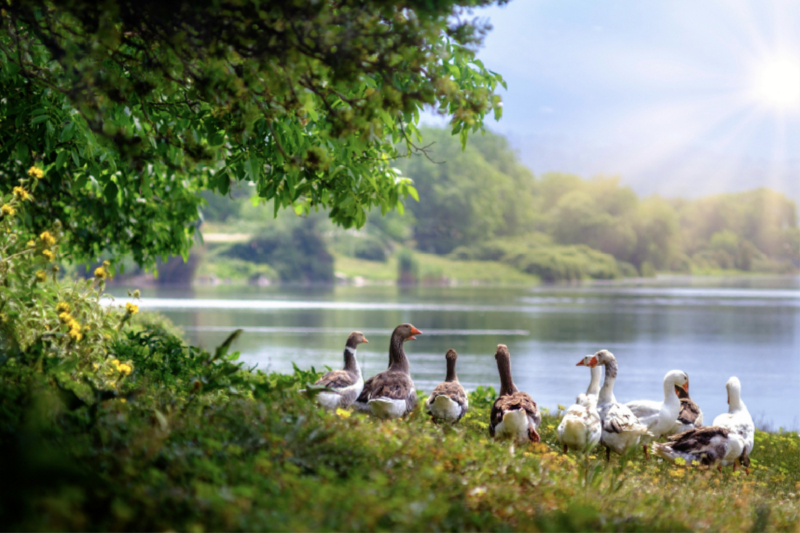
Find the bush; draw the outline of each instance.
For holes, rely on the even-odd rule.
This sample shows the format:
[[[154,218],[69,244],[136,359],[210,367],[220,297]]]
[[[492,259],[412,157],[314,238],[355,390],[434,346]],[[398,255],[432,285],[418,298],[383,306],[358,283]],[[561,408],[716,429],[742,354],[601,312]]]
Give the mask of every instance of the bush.
[[[323,238],[316,230],[313,223],[309,222],[286,232],[273,232],[254,238],[249,243],[232,245],[225,253],[226,256],[254,263],[267,264],[276,270],[282,282],[313,282],[332,283],[334,279],[333,257],[329,252]]]

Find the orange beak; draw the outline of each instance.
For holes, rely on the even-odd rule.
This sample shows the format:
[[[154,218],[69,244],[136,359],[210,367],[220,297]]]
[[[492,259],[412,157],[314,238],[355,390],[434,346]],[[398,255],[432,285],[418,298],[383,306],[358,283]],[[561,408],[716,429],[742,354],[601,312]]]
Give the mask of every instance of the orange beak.
[[[676,384],[675,388],[675,392],[677,396],[680,396],[679,389],[680,391],[680,386],[679,388]]]
[[[368,339],[366,337],[362,337],[363,341],[361,342],[365,343],[369,343]]]
[[[579,361],[576,365],[577,366],[586,366],[584,362],[584,360]]]
[[[415,327],[412,326],[411,331],[412,336],[409,337],[408,340],[416,340],[416,337],[413,335],[417,335],[422,334],[422,331],[421,331]]]
[[[689,383],[688,381],[683,385],[682,389],[683,388],[685,392],[689,393]]]
[[[597,366],[598,362],[597,357],[595,356],[593,356],[588,365],[589,367],[593,367]]]

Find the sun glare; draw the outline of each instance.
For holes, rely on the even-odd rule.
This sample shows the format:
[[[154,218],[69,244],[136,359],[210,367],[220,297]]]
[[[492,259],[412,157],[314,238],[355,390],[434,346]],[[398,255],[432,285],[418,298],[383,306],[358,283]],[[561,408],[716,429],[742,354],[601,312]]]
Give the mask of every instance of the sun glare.
[[[769,105],[782,109],[786,109],[800,107],[800,63],[787,59],[775,59],[764,64],[757,73],[756,82],[756,91],[758,99]]]

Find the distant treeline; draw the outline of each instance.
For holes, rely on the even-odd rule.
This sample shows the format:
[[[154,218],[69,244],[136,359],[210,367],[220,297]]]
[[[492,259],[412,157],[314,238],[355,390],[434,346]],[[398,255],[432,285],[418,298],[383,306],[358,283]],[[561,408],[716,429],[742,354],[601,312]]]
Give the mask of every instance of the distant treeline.
[[[549,280],[571,279],[584,277],[607,278],[625,275],[650,275],[655,271],[691,272],[724,269],[779,273],[790,272],[800,266],[800,231],[797,224],[797,205],[782,194],[766,189],[704,197],[696,200],[670,199],[653,196],[643,199],[614,177],[581,178],[575,175],[552,173],[537,177],[521,164],[503,136],[488,134],[472,138],[463,153],[458,139],[441,129],[424,130],[425,143],[435,143],[429,150],[429,159],[420,156],[397,162],[404,173],[414,179],[421,201],[407,204],[413,218],[408,220],[417,249],[463,258],[502,260]]]
[[[711,196],[693,200],[652,197],[641,198],[616,177],[583,178],[571,174],[553,173],[536,176],[521,163],[504,137],[490,133],[472,137],[463,152],[458,138],[443,129],[424,129],[428,155],[397,160],[397,167],[415,182],[421,201],[407,200],[405,215],[372,213],[364,229],[346,232],[332,226],[322,212],[302,220],[287,214],[274,221],[269,206],[254,206],[247,200],[253,191],[233,192],[233,199],[209,196],[204,215],[207,220],[245,231],[255,227],[257,235],[249,245],[239,245],[221,253],[240,260],[281,259],[275,267],[283,281],[329,281],[334,267],[327,253],[329,247],[337,253],[382,262],[392,250],[403,247],[461,259],[501,261],[548,281],[615,278],[627,276],[651,276],[657,271],[704,273],[731,269],[754,272],[789,273],[800,267],[800,236],[796,204],[781,193],[765,189]],[[304,257],[316,257],[313,265],[291,266],[298,247],[302,247]]]

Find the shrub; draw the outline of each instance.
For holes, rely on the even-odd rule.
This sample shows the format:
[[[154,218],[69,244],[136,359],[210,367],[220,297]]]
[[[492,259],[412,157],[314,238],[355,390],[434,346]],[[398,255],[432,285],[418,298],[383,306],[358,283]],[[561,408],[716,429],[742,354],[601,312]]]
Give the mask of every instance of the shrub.
[[[224,254],[228,256],[253,263],[268,264],[278,272],[282,282],[315,282],[332,283],[334,279],[333,257],[329,252],[323,238],[316,230],[313,223],[309,222],[286,232],[269,232],[246,243],[233,245]]]

